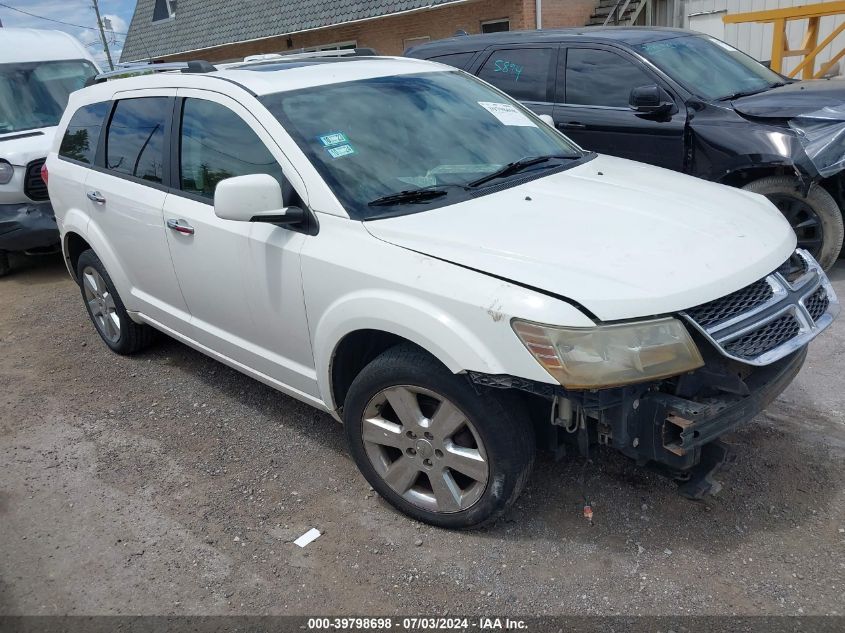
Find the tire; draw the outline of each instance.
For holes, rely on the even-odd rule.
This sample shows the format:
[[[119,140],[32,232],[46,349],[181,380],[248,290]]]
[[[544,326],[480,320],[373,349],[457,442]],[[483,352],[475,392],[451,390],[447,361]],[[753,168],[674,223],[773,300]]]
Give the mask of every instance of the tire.
[[[0,277],[3,277],[10,273],[11,267],[8,254],[4,251],[0,251]]]
[[[118,354],[130,355],[149,347],[155,337],[155,330],[149,326],[133,322],[129,316],[106,269],[93,250],[86,250],[80,255],[77,265],[77,277],[84,302],[90,318],[98,333],[109,348]]]
[[[345,399],[343,417],[350,451],[361,472],[377,492],[397,509],[415,519],[439,527],[459,529],[478,526],[496,519],[512,505],[525,486],[533,465],[535,450],[534,432],[524,405],[515,394],[496,389],[475,389],[465,376],[453,374],[437,360],[413,345],[399,345],[386,351],[369,363],[354,380]]]
[[[820,185],[814,183],[810,188],[806,197],[801,196],[796,179],[786,176],[770,176],[747,184],[743,189],[764,195],[772,201],[784,215],[796,231],[798,239],[798,247],[807,249],[825,270],[829,269],[837,260],[843,245],[843,218],[842,213],[835,199]]]

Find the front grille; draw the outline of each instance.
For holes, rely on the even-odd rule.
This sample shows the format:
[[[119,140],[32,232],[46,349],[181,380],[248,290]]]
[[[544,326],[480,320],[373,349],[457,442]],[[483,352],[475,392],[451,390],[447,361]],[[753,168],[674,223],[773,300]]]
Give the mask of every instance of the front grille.
[[[807,310],[814,322],[818,320],[828,309],[830,301],[823,287],[818,289],[815,293],[805,300],[805,306]]]
[[[48,199],[48,189],[41,176],[41,169],[46,159],[39,159],[31,162],[27,165],[24,180],[24,192],[26,196],[33,200],[40,201]]]
[[[807,252],[799,249],[790,259],[766,277],[722,298],[697,306],[680,314],[726,356],[753,365],[767,365],[804,346],[832,322],[839,309],[838,301],[823,271]]]
[[[747,312],[771,299],[773,295],[772,288],[765,278],[724,297],[688,310],[687,314],[701,326],[706,327],[723,322],[740,314]]]
[[[725,350],[734,356],[745,359],[757,357],[772,350],[798,335],[800,331],[800,325],[793,315],[789,314],[780,317],[758,329],[725,345]]]

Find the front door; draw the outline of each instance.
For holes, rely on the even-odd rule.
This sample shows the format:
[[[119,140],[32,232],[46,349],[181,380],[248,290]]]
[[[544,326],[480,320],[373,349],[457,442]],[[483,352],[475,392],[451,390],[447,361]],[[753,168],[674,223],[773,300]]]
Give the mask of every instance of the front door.
[[[556,102],[553,114],[556,126],[585,149],[639,161],[679,171],[683,169],[686,108],[678,98],[671,114],[647,115],[635,112],[628,106],[632,88],[648,85],[661,85],[659,79],[637,60],[618,51],[595,47],[571,47],[560,52]]]
[[[313,396],[318,394],[302,291],[299,255],[307,235],[270,224],[224,220],[214,214],[213,201],[216,184],[225,178],[266,172],[282,182],[287,204],[300,204],[305,190],[296,191],[287,177],[296,178],[289,167],[283,174],[282,164],[289,165],[268,133],[242,105],[227,97],[204,91],[180,89],[174,111],[174,126],[178,126],[178,142],[173,152],[175,189],[166,199],[164,216],[172,260],[192,318],[194,338],[201,344],[301,393]]]

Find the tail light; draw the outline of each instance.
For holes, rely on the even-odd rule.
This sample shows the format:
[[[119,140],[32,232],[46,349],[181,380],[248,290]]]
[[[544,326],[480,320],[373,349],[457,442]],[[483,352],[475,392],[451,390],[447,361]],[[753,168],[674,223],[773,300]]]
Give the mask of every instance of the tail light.
[[[47,167],[46,163],[44,163],[41,168],[40,173],[41,177],[45,184],[46,186],[48,183],[48,176],[49,176]]]

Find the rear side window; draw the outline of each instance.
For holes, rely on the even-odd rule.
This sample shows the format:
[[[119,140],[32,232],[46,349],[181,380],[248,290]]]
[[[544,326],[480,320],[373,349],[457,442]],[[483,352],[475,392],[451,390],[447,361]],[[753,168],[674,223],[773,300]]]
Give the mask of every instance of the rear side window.
[[[611,107],[628,107],[631,90],[637,87],[656,83],[645,71],[632,61],[612,52],[598,49],[574,49],[567,50],[566,59],[566,90],[564,102],[570,104],[591,105]]]
[[[111,102],[101,102],[81,107],[75,112],[70,121],[61,143],[59,151],[60,156],[88,164],[94,163],[96,153],[102,127],[110,106]]]
[[[545,102],[550,101],[549,94],[550,78],[552,71],[554,49],[542,48],[524,48],[522,49],[503,49],[494,51],[478,73],[479,77],[519,100]]]
[[[169,111],[171,107],[171,99],[167,97],[144,97],[118,101],[109,126],[106,143],[106,168],[112,171],[156,183],[162,183],[163,171],[165,130]]]
[[[256,174],[268,174],[283,182],[281,167],[262,141],[243,119],[224,106],[210,101],[189,98],[184,101],[181,127],[180,172],[181,190],[213,200],[216,185],[224,179],[237,176]]]
[[[455,53],[436,56],[429,58],[429,61],[437,62],[449,65],[460,69],[464,69],[475,54],[475,50],[469,52]]]

